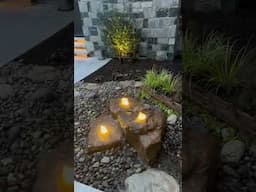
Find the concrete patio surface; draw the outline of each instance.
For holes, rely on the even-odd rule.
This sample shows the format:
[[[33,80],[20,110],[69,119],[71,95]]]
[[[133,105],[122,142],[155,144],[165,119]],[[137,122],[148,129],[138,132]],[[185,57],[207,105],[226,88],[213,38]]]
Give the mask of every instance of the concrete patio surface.
[[[12,10],[5,8],[0,8],[0,22],[1,26],[0,35],[0,66],[5,64],[19,56],[25,53],[40,43],[70,24],[73,20],[73,11],[66,12],[62,12],[58,11],[58,0],[39,0],[37,4],[30,7]]]
[[[84,60],[75,60],[74,73],[74,83],[76,83],[85,78],[102,67],[108,63],[111,59],[99,60],[95,57],[91,57]]]
[[[103,192],[101,191],[96,189],[80,183],[76,181],[74,183],[74,192]]]

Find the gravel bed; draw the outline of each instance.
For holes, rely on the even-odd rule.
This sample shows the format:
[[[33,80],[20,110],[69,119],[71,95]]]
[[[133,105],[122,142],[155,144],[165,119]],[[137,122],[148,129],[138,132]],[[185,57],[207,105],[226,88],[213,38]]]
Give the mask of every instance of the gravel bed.
[[[240,150],[234,147],[233,151],[240,151],[241,155],[242,156],[240,160],[236,162],[228,162],[222,163],[221,167],[220,168],[220,177],[219,175],[220,182],[219,191],[224,192],[230,192],[228,191],[237,192],[254,192],[256,188],[256,144],[252,145],[247,145],[247,147],[244,143],[245,147],[246,148]],[[233,149],[228,149],[231,150]]]
[[[37,170],[37,163],[41,156],[47,151],[53,148],[57,143],[73,136],[72,124],[73,124],[72,118],[73,110],[72,99],[67,99],[72,97],[73,91],[70,90],[72,87],[71,81],[73,70],[71,63],[67,63],[66,56],[70,55],[69,50],[59,49],[48,60],[47,65],[37,65],[23,62],[22,60],[12,62],[1,67],[0,70],[0,89],[6,89],[2,92],[0,91],[0,158],[0,191],[9,191],[16,192],[31,191],[34,182],[36,178]]]
[[[108,111],[109,99],[124,96],[138,97],[139,91],[139,84],[133,81],[115,82],[113,81],[100,84],[94,84],[82,82],[75,85],[74,93],[75,113],[75,164],[75,179],[82,183],[92,186],[105,192],[112,192],[121,191],[124,187],[124,179],[133,174],[141,172],[147,168],[149,168],[137,155],[134,149],[126,143],[120,147],[103,152],[99,152],[92,154],[87,154],[87,137],[89,130],[89,124],[100,114]],[[165,171],[176,178],[180,183],[180,173],[179,168],[182,130],[181,125],[181,118],[174,125],[168,125],[164,139],[163,146],[157,161],[152,167],[156,167]]]

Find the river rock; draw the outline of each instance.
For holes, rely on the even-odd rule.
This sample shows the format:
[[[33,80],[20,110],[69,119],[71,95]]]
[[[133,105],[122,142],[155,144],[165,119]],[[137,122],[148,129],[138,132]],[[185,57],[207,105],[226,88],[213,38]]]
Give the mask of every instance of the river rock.
[[[106,115],[102,114],[104,115],[99,116],[96,121],[91,124],[90,129],[88,136],[88,152],[93,152],[102,151],[120,145],[123,138],[123,132],[117,121],[113,119],[111,115]],[[108,131],[106,135],[102,135],[100,132],[100,128],[103,124],[107,129],[107,131]]]
[[[167,119],[167,123],[171,125],[175,125],[175,124],[177,120],[177,115],[174,114],[170,115]]]
[[[179,192],[179,186],[177,182],[173,177],[162,171],[154,169],[149,169],[139,174],[135,174],[129,177],[125,180],[125,185],[126,189],[125,192]]]
[[[245,151],[245,144],[242,142],[238,140],[234,140],[227,142],[223,147],[221,153],[221,157],[223,162],[230,163],[238,163],[242,157]]]

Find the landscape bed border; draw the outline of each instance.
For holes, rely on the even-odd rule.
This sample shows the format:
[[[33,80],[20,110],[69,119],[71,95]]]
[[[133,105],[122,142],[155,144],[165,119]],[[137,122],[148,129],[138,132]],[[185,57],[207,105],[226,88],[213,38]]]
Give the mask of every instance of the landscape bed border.
[[[251,115],[239,109],[231,103],[224,100],[220,97],[206,91],[202,88],[194,83],[183,80],[183,89],[188,91],[183,92],[185,96],[189,98],[195,103],[205,109],[212,114],[218,119],[232,126],[238,130],[244,136],[248,138],[251,138],[256,137],[256,118],[251,116]]]

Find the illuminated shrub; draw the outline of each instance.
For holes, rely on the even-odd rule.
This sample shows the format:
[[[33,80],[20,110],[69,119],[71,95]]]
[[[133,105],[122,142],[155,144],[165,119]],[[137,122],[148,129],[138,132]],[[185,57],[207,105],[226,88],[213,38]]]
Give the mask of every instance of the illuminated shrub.
[[[138,36],[136,31],[134,27],[133,21],[125,14],[123,13],[114,12],[110,12],[104,14],[100,16],[102,36],[104,42],[106,46],[112,57],[118,57],[122,62],[124,58],[135,57],[135,56],[137,49]]]

